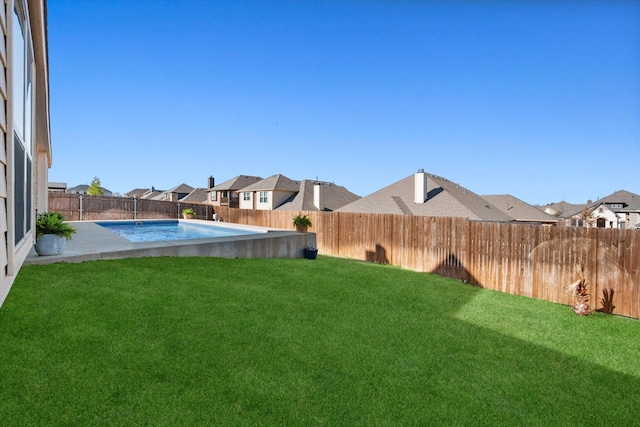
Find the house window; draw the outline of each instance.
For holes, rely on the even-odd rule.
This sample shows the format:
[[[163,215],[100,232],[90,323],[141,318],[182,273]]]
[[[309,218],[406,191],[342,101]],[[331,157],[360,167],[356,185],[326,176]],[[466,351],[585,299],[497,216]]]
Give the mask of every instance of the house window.
[[[260,203],[267,203],[268,201],[268,192],[264,191],[261,191],[260,194],[260,200],[259,198]]]
[[[613,203],[615,204],[611,204],[610,207],[614,209],[622,209],[623,207],[623,205],[618,203]]]
[[[32,80],[33,54],[29,29],[24,19],[23,6],[22,2],[16,0],[13,16],[12,44],[13,62],[11,69],[12,75],[13,103],[12,113],[13,119],[13,170],[14,186],[13,190],[14,198],[14,221],[15,243],[20,242],[31,229],[32,215],[32,133]]]
[[[228,196],[228,191],[222,191],[222,196],[220,197],[224,198],[227,198]]]
[[[212,201],[216,201],[217,199],[217,193],[216,191],[212,191],[210,194],[210,200]]]
[[[249,192],[243,192],[243,200],[246,201],[250,201],[251,199],[251,193]]]

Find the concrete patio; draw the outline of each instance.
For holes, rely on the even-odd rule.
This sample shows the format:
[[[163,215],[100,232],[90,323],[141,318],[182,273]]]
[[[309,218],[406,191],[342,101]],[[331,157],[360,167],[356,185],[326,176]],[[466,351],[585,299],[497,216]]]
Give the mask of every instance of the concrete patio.
[[[80,221],[69,222],[76,230],[72,240],[68,240],[66,248],[62,254],[51,256],[39,256],[33,247],[23,265],[38,264],[48,264],[62,262],[76,263],[91,260],[99,260],[129,258],[169,256],[177,257],[186,256],[233,258],[303,258],[304,248],[316,246],[316,233],[301,233],[285,230],[271,230],[256,234],[216,238],[134,243],[102,227],[94,222]],[[260,227],[240,226],[245,229],[266,230]],[[194,221],[211,225],[210,221]],[[220,225],[227,227],[238,226],[234,224]]]

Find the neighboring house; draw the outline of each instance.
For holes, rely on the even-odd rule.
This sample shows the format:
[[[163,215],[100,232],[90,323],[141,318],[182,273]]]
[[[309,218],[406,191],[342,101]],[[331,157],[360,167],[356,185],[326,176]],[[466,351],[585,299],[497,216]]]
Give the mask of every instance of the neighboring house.
[[[168,190],[162,192],[157,196],[151,198],[154,200],[167,200],[171,202],[176,202],[181,200],[188,195],[195,189],[191,186],[183,183]]]
[[[573,212],[567,215],[566,225],[608,228],[628,229],[626,228],[636,229],[640,228],[640,195],[635,194],[624,190],[620,190],[608,196],[588,204],[584,207]],[[585,224],[584,217],[585,208],[589,216],[589,220]]]
[[[124,194],[124,197],[127,197],[143,199],[167,201],[180,201],[194,192],[195,188],[183,183],[168,190],[158,190],[152,186],[151,189],[139,188],[130,191]]]
[[[49,104],[49,89],[46,17],[46,2],[42,0],[5,0],[0,11],[0,26],[3,36],[0,40],[0,98],[0,131],[3,142],[0,146],[0,200],[0,227],[2,231],[0,237],[0,305],[4,301],[24,261],[35,243],[35,213],[48,211],[48,170],[52,163],[51,148]]]
[[[75,194],[86,195],[88,190],[90,186],[88,185],[77,185],[77,186],[69,188],[66,189],[66,193]],[[99,187],[101,188],[103,192],[103,196],[109,197],[113,197],[113,193],[107,189],[103,187]]]
[[[48,185],[48,191],[51,192],[65,192],[67,188],[67,183],[57,182],[49,182]]]
[[[132,190],[124,194],[124,197],[135,198],[143,198],[143,196],[151,191],[150,189],[146,188],[139,188]]]
[[[444,178],[429,174],[420,169],[418,172],[360,199],[338,209],[338,212],[373,213],[443,217],[462,217],[478,221],[513,222],[513,218],[502,211],[480,196],[463,187]]]
[[[180,199],[180,202],[191,203],[201,203],[203,204],[207,202],[208,198],[208,190],[203,188],[196,188],[189,193],[189,194],[184,197]]]
[[[241,196],[239,203],[240,209],[274,210],[285,202],[299,191],[300,183],[280,174],[277,174],[242,188],[238,192]]]
[[[508,195],[485,195],[481,197],[511,217],[517,222],[524,223],[528,223],[552,225],[557,224],[560,220],[558,218],[548,214],[514,196],[506,194]]]
[[[214,206],[226,206],[235,208],[239,208],[239,190],[250,185],[258,182],[263,179],[260,177],[245,175],[239,175],[218,185],[211,185],[207,191],[209,195],[207,203],[208,203]]]
[[[277,210],[300,211],[333,211],[342,207],[359,199],[361,197],[349,191],[344,187],[336,185],[332,183],[312,180],[300,180],[298,191],[282,204],[275,208]]]
[[[558,218],[566,218],[567,214],[583,210],[586,205],[584,204],[573,204],[562,201],[555,203],[551,203],[544,206],[535,206],[540,210],[550,215],[554,216]]]

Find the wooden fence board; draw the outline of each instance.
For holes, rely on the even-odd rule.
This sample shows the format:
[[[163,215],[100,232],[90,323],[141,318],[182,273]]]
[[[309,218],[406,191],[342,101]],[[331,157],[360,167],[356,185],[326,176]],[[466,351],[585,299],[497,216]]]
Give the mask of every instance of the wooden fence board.
[[[313,224],[310,231],[316,233],[317,246],[321,254],[392,264],[417,271],[434,272],[489,289],[571,305],[574,297],[566,292],[567,286],[579,278],[583,267],[591,298],[591,308],[603,310],[604,295],[613,293],[613,313],[640,319],[640,230],[620,230],[474,222],[461,218],[426,217],[398,215],[326,212],[300,212],[309,216]],[[49,193],[49,210],[61,212],[70,220],[91,219],[178,218],[182,208],[191,207],[200,219],[212,219],[212,206],[140,199],[111,198]],[[292,219],[299,212],[246,210],[215,206],[216,215],[227,222],[293,230]]]

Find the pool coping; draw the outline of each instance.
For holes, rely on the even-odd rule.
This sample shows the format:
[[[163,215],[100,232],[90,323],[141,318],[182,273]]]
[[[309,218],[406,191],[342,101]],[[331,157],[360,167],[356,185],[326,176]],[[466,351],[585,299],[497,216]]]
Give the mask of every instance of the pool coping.
[[[72,221],[68,222],[77,230],[61,255],[39,256],[32,247],[23,265],[65,262],[74,263],[92,260],[166,256],[196,256],[234,258],[303,258],[305,247],[316,247],[316,233],[299,233],[295,231],[234,224],[201,220],[177,220],[181,222],[201,223],[229,228],[237,228],[260,232],[256,234],[212,238],[151,242],[132,242],[125,238],[116,234],[97,224],[99,222],[110,222],[102,220],[98,221]],[[155,220],[137,220],[151,223]]]

